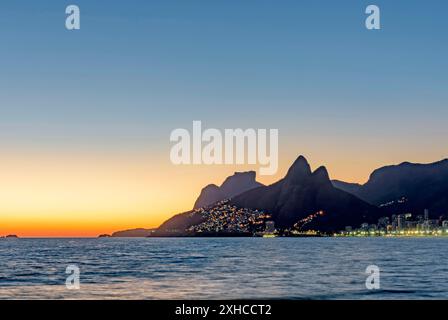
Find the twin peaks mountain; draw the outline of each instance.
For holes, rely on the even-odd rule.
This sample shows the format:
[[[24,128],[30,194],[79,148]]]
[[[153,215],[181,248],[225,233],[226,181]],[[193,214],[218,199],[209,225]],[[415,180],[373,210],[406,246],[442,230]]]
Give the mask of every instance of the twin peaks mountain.
[[[256,174],[253,170],[248,172],[237,172],[233,175],[229,177],[225,180],[221,186],[218,186],[214,184],[211,184],[202,189],[201,193],[194,205],[194,209],[205,207],[222,200],[231,198],[244,192],[258,187],[263,186],[264,185],[256,181]]]
[[[230,201],[233,205],[240,207],[264,210],[271,213],[277,226],[287,228],[304,219],[318,212],[323,212],[323,216],[319,216],[307,224],[307,228],[327,232],[340,230],[349,225],[359,225],[364,222],[374,222],[380,215],[380,210],[374,206],[345,191],[339,189],[333,186],[325,167],[320,167],[312,173],[310,166],[304,157],[300,156],[289,169],[285,177],[272,185],[260,187],[246,192],[235,197]]]
[[[325,167],[320,167],[313,172],[305,158],[301,155],[289,169],[285,177],[272,185],[265,186],[255,181],[255,172],[237,173],[230,177],[219,187],[215,185],[210,185],[204,188],[195,204],[195,209],[211,206],[218,201],[230,198],[230,205],[243,208],[262,210],[271,214],[276,226],[283,228],[291,227],[297,222],[307,220],[307,218],[319,212],[323,213],[316,218],[308,220],[305,228],[328,232],[340,230],[349,225],[357,226],[364,222],[374,222],[380,217],[381,211],[376,206],[372,205],[350,193],[334,187]],[[183,231],[190,226],[201,223],[204,218],[194,210],[174,216],[159,227],[159,231]]]

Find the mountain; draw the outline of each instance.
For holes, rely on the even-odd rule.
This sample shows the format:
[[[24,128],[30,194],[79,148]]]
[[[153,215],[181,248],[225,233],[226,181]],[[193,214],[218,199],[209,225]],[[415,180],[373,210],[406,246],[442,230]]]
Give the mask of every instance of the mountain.
[[[188,227],[199,224],[204,221],[203,217],[200,213],[195,210],[193,210],[175,215],[161,224],[157,230],[156,229],[155,235],[177,234],[180,235],[185,232]]]
[[[333,185],[338,188],[349,192],[363,200],[377,206],[387,207],[387,210],[391,213],[402,213],[409,212],[417,214],[422,213],[425,208],[429,209],[432,216],[436,217],[447,213],[448,209],[448,159],[428,164],[422,164],[405,162],[398,165],[385,166],[374,171],[370,176],[369,180],[363,185],[352,184],[339,181],[333,181]]]
[[[320,167],[313,172],[305,158],[301,155],[292,165],[283,179],[269,186],[265,186],[250,190],[231,199],[231,204],[240,207],[264,210],[271,213],[277,226],[284,227],[290,227],[301,220],[306,222],[306,229],[312,229],[329,232],[343,229],[347,225],[358,226],[364,222],[375,222],[381,215],[380,210],[351,194],[345,191],[335,188],[331,182],[325,167]],[[322,211],[324,216],[318,216],[310,221],[309,217]]]
[[[343,190],[352,194],[356,194],[362,186],[361,184],[355,183],[350,183],[338,180],[333,180],[331,181],[333,185],[333,186],[339,189]]]
[[[198,212],[198,208],[204,208],[212,206],[215,203],[219,201],[231,198],[246,191],[263,186],[264,185],[256,181],[256,174],[253,170],[246,172],[236,172],[231,176],[227,177],[223,183],[219,186],[212,184],[208,185],[202,189],[200,195],[196,201],[193,210],[178,214],[161,224],[157,230],[157,235],[174,233],[179,234],[185,231],[186,228],[200,223],[204,221],[204,217]]]
[[[202,190],[199,196],[194,205],[194,209],[195,209],[207,206],[222,200],[231,198],[246,191],[262,186],[262,184],[256,181],[256,174],[253,170],[248,172],[235,172],[235,174],[226,178],[222,185],[218,187],[217,185],[213,184],[208,185],[204,188]]]
[[[111,236],[112,237],[146,237],[150,235],[156,229],[150,229],[136,228],[138,229],[133,229],[121,231],[114,232]]]

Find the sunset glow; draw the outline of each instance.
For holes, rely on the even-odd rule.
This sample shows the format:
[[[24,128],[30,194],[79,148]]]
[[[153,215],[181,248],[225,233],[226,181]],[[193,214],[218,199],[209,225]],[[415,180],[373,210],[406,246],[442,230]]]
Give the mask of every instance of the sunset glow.
[[[147,228],[156,227],[174,214],[190,210],[201,189],[209,183],[221,184],[225,178],[235,171],[257,170],[257,166],[174,166],[161,155],[157,159],[144,154],[123,157],[119,155],[89,155],[79,156],[67,154],[30,154],[20,153],[17,157],[3,156],[1,161],[0,174],[2,181],[0,188],[0,209],[1,215],[0,234],[16,234],[22,237],[94,237],[104,233],[110,234],[114,231],[142,227]],[[369,161],[367,156],[355,158],[355,153],[351,161],[336,158],[330,163],[322,163],[318,157],[309,157],[313,168],[323,165],[327,166],[332,177],[346,181],[365,182],[372,170],[382,165],[376,161]],[[278,175],[258,177],[259,182],[270,184],[281,178],[297,155],[291,153],[282,158],[281,165]],[[399,163],[401,159],[384,158],[385,163]],[[416,157],[415,161],[428,162],[432,160],[427,157]],[[329,154],[322,158],[331,159]]]

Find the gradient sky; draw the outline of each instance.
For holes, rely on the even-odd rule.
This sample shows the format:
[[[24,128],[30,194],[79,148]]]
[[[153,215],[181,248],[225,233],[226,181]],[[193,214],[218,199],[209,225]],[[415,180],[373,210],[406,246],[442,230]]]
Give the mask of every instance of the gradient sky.
[[[305,155],[313,166],[326,165],[332,178],[364,183],[374,168],[405,161],[432,162],[447,157],[448,45],[448,4],[445,0],[387,1],[262,1],[194,1],[190,0],[162,1],[33,1],[16,0],[0,2],[0,179],[0,235],[14,233],[23,236],[90,236],[133,227],[154,227],[173,214],[190,209],[202,187],[209,183],[220,183],[232,172],[259,168],[255,166],[173,166],[169,159],[169,133],[176,128],[191,128],[193,120],[200,120],[208,128],[278,128],[280,135],[280,168],[276,176],[258,178],[262,183],[271,183],[284,175],[288,167],[299,154]],[[364,26],[365,9],[370,3],[381,7],[382,30],[369,32]],[[81,9],[81,31],[65,30],[65,6],[76,3]]]

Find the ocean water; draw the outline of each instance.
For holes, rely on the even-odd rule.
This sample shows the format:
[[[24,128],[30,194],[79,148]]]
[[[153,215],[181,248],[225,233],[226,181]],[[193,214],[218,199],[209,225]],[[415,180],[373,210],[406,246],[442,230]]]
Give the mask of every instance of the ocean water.
[[[163,238],[121,239],[105,238],[96,239],[0,239],[0,299],[421,299],[448,298],[448,238],[216,238]],[[80,267],[80,290],[70,290],[66,288],[66,267],[72,263]],[[380,267],[380,290],[366,290],[366,268],[369,264]]]

